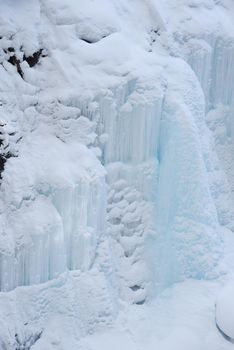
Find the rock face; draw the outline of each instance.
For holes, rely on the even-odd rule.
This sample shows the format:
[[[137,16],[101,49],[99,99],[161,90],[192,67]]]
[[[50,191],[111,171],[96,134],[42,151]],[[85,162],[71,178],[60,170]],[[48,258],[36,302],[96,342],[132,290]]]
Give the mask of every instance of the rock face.
[[[234,12],[232,1],[181,1],[167,0],[163,2],[136,0],[133,8],[132,1],[98,0],[77,1],[51,0],[36,0],[29,2],[23,0],[16,3],[4,0],[0,16],[0,111],[3,122],[0,126],[0,290],[7,293],[0,295],[0,308],[5,304],[14,309],[23,289],[27,296],[14,314],[15,321],[0,327],[0,338],[7,349],[15,349],[17,338],[23,345],[30,339],[43,338],[45,325],[49,324],[55,309],[64,316],[63,324],[64,330],[72,319],[68,332],[74,336],[72,327],[77,330],[78,337],[92,331],[101,324],[109,325],[115,317],[121,301],[140,306],[150,301],[164,288],[187,278],[212,279],[229,270],[224,260],[225,237],[232,234],[234,226],[233,112],[234,108],[234,27],[232,20]],[[92,308],[87,307],[90,301],[84,294],[92,298]]]

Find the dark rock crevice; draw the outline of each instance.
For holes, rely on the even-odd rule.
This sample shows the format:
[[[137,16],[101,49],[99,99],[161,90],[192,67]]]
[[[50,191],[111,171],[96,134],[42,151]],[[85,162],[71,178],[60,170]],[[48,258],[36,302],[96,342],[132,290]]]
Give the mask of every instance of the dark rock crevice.
[[[94,39],[88,37],[82,36],[80,37],[80,41],[81,40],[89,44],[94,44],[109,36],[110,35],[112,34],[106,34],[108,35],[104,35],[99,38],[94,38],[96,39],[92,38]]]
[[[15,151],[13,151],[12,147],[11,147],[14,142],[17,143],[21,140],[21,137],[17,137],[16,133],[14,132],[10,132],[6,130],[6,125],[4,122],[0,122],[0,181],[2,178],[2,174],[4,170],[7,160],[11,158],[12,157],[17,157],[17,155]],[[14,141],[12,140],[15,139]]]
[[[43,331],[40,331],[35,334],[30,335],[23,340],[21,338],[16,332],[15,336],[15,350],[30,350],[33,345],[41,338],[42,332]]]
[[[8,60],[9,63],[15,66],[16,66],[18,74],[23,78],[24,76],[23,72],[21,68],[20,62],[19,58],[18,60],[15,54],[11,56],[10,57]]]
[[[33,55],[29,56],[24,55],[23,57],[23,61],[26,61],[30,67],[33,67],[38,63],[41,56],[44,57],[46,56],[41,54],[43,53],[43,49],[41,49],[33,53]]]
[[[24,74],[21,65],[22,62],[27,62],[30,68],[31,68],[37,65],[38,64],[41,57],[45,57],[47,56],[43,51],[43,49],[40,49],[35,52],[31,55],[27,56],[24,52],[23,54],[23,58],[20,58],[18,57],[14,47],[9,47],[6,49],[4,49],[5,54],[7,54],[9,58],[7,60],[9,63],[16,67],[18,74],[22,77],[20,78],[24,79]],[[21,46],[21,50],[23,51],[23,49]]]

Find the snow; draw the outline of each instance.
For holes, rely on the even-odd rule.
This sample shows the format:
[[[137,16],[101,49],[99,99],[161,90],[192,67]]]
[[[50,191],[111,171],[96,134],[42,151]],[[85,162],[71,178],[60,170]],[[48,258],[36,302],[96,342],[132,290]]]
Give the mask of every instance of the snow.
[[[121,348],[135,350],[152,350],[156,348],[162,350],[168,350],[172,348],[183,350],[188,348],[206,350],[210,349],[225,350],[232,349],[233,345],[226,340],[217,330],[215,322],[215,310],[214,305],[224,285],[229,285],[230,281],[224,279],[212,282],[188,280],[164,291],[157,299],[144,307],[125,305],[125,310],[113,323],[112,316],[115,312],[108,303],[107,290],[100,286],[100,275],[78,274],[73,273],[66,277],[55,280],[47,285],[35,286],[30,289],[23,287],[2,296],[1,310],[5,310],[14,304],[14,316],[17,320],[18,333],[22,322],[24,332],[18,335],[24,342],[28,337],[30,324],[30,331],[38,331],[45,327],[41,337],[31,348],[36,350],[47,349],[63,349],[76,348],[85,350],[117,349]],[[5,331],[9,338],[13,330],[11,325],[7,331],[2,322],[1,329],[1,334]],[[28,306],[27,313],[22,308],[22,304],[25,300]],[[48,318],[48,310],[52,310],[53,318]],[[93,290],[93,282],[98,283],[97,288]],[[17,319],[17,315],[20,310],[22,319]],[[12,310],[5,319],[6,320],[13,315]],[[98,303],[93,304],[94,297]],[[87,329],[90,334],[85,334]],[[65,300],[70,302],[65,304]]]
[[[110,349],[162,350],[173,349],[226,350],[231,346],[215,327],[215,302],[223,286],[231,283],[234,264],[233,243],[234,219],[233,193],[234,189],[233,166],[234,49],[233,4],[231,0],[144,0],[89,0],[85,1],[41,0],[4,0],[1,6],[0,21],[0,113],[4,128],[1,132],[1,154],[10,149],[11,156],[5,163],[0,186],[0,350],[31,349],[78,349],[89,350]],[[217,314],[224,328],[229,327],[228,318],[222,315],[226,307],[220,300]],[[27,58],[39,55],[33,67]]]

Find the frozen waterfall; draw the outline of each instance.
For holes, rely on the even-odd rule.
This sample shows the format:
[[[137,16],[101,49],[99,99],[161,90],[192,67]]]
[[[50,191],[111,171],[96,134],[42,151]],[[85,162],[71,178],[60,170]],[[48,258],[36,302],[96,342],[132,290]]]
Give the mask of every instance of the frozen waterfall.
[[[232,95],[232,52],[229,45],[217,39],[213,49],[209,41],[204,44],[202,50],[191,56],[188,62],[197,75],[197,79],[186,63],[178,60],[177,67],[181,66],[179,76],[171,67],[166,72],[167,84],[145,86],[138,78],[130,80],[96,98],[91,104],[95,105],[94,112],[89,112],[83,105],[81,109],[86,114],[85,118],[95,125],[95,132],[100,140],[95,147],[101,147],[101,159],[107,173],[105,183],[103,175],[94,181],[75,182],[64,188],[53,186],[51,194],[45,193],[39,194],[29,206],[31,212],[36,211],[29,219],[32,228],[36,225],[32,221],[39,214],[41,203],[47,203],[49,216],[44,215],[44,228],[32,234],[29,242],[15,248],[15,252],[1,253],[1,290],[9,290],[19,285],[27,285],[44,282],[53,278],[68,269],[88,270],[94,263],[99,240],[107,229],[110,238],[114,267],[119,280],[119,290],[122,296],[141,304],[153,290],[186,277],[207,278],[213,277],[214,271],[222,253],[222,239],[219,228],[223,216],[231,217],[227,210],[224,214],[212,196],[212,185],[213,173],[222,180],[225,174],[218,170],[219,162],[216,158],[216,169],[209,169],[209,164],[215,157],[212,148],[212,138],[205,123],[206,106],[216,106],[220,102],[231,107]],[[75,128],[90,127],[82,116],[75,117],[76,104],[72,102],[73,110],[69,110],[79,122]],[[60,124],[60,134],[70,135],[65,122]],[[220,74],[225,77],[223,87],[217,79]],[[21,230],[30,231],[26,222],[21,224]],[[173,84],[176,79],[181,79],[180,89]],[[223,191],[224,195],[228,196],[227,184]],[[197,48],[195,38],[191,45]],[[23,210],[21,203],[17,215]],[[224,220],[225,224],[230,224],[230,219]],[[209,264],[205,257],[209,253]]]
[[[151,349],[193,348],[200,349],[227,349],[215,328],[214,312],[215,294],[226,280],[233,280],[234,252],[234,122],[234,5],[232,0],[55,0],[11,1],[1,1],[0,21],[0,313],[0,350],[32,349],[38,350],[73,349],[94,350],[106,348]]]
[[[109,73],[99,82],[93,81],[93,76],[87,73],[87,85],[78,86],[80,67],[72,68],[69,76],[63,65],[58,52],[54,49],[50,60],[47,39],[40,33],[47,51],[43,54],[45,70],[51,72],[51,81],[58,82],[59,88],[53,90],[38,68],[38,87],[25,61],[21,63],[26,82],[20,80],[10,86],[17,96],[19,88],[23,90],[23,99],[12,97],[10,107],[3,108],[3,113],[10,125],[20,130],[23,142],[13,146],[17,148],[17,157],[7,162],[1,187],[0,275],[1,291],[7,291],[21,285],[30,285],[48,281],[68,270],[88,271],[94,267],[102,270],[101,253],[103,241],[108,245],[108,271],[113,270],[115,276],[111,282],[123,298],[139,304],[165,286],[188,277],[201,278],[211,278],[219,274],[222,255],[223,229],[234,230],[233,216],[234,170],[231,160],[233,148],[234,66],[234,40],[224,32],[196,31],[188,35],[183,23],[166,23],[155,6],[155,15],[150,17],[145,34],[139,37],[145,52],[122,66],[123,58],[114,51],[111,60],[115,61],[113,77],[109,82]],[[98,50],[112,40],[121,47],[125,41],[119,38],[118,25],[113,19],[113,25],[107,19],[105,28],[98,22],[99,31],[96,36],[92,32],[90,22],[85,23],[91,38],[79,36],[78,42],[84,58],[89,49],[96,58],[96,68],[103,59]],[[68,33],[63,31],[60,50],[66,53],[66,34],[71,40],[81,28],[72,27],[69,21]],[[15,45],[15,54],[22,50],[17,41],[9,37],[9,44],[3,42],[3,51],[9,57],[10,51],[4,45]],[[51,12],[51,19],[60,34],[62,20],[56,12]],[[65,53],[63,59],[67,66],[72,67],[77,55],[73,51],[70,58]],[[19,119],[12,117],[14,111],[11,106],[18,106]],[[40,84],[45,84],[49,98],[41,90]],[[41,39],[35,34],[34,40],[39,45]],[[123,27],[129,36],[133,29]],[[74,85],[68,83],[74,73]],[[140,45],[134,35],[133,45]],[[68,9],[64,21],[71,15]],[[143,10],[150,16],[148,7]],[[2,71],[5,79],[8,72]],[[132,55],[126,49],[126,55]],[[156,48],[160,54],[155,55]]]

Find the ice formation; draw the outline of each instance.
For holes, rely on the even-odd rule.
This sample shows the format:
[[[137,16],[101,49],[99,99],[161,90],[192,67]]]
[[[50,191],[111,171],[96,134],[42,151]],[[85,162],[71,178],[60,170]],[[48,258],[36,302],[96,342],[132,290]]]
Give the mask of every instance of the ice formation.
[[[0,323],[0,349],[70,349],[84,336],[112,323],[123,305],[144,305],[151,302],[162,290],[176,282],[191,278],[209,280],[228,272],[230,267],[225,258],[226,239],[234,232],[233,110],[234,106],[234,9],[231,1],[199,0],[134,1],[96,0],[66,2],[62,0],[3,1],[0,17],[0,155],[1,161],[0,212],[0,308],[2,315]],[[53,339],[52,333],[58,327],[71,337],[71,343]]]

